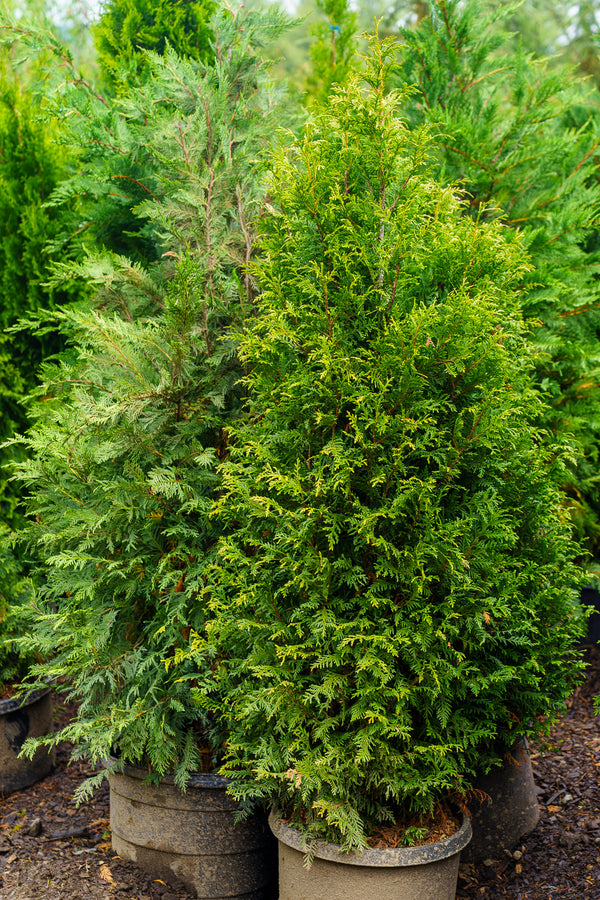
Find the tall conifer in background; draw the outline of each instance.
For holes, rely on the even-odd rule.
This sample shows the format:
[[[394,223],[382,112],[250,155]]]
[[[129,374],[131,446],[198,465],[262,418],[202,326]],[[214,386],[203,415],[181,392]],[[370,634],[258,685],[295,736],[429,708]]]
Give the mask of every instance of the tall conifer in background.
[[[566,488],[575,521],[596,556],[600,555],[600,383],[600,254],[596,239],[600,198],[597,172],[600,142],[600,126],[595,95],[568,71],[551,69],[547,63],[510,49],[510,36],[502,29],[503,8],[489,15],[479,0],[431,0],[431,14],[416,29],[404,31],[398,58],[400,67],[399,83],[417,84],[421,92],[404,110],[412,127],[427,122],[438,136],[438,173],[448,183],[461,182],[473,216],[487,220],[501,217],[522,235],[536,268],[524,279],[528,289],[523,310],[533,329],[538,352],[538,379],[551,406],[544,423],[551,431],[573,432],[578,446]]]
[[[306,85],[308,104],[321,103],[327,100],[333,84],[342,84],[348,77],[357,47],[356,38],[357,16],[350,8],[348,0],[316,0],[316,7],[321,16],[321,20],[313,28],[314,41],[310,49],[311,66]]]
[[[47,246],[62,229],[64,216],[60,211],[46,207],[51,193],[67,172],[68,152],[58,141],[59,125],[42,125],[35,85],[36,69],[15,73],[5,52],[0,71],[0,288],[2,300],[0,312],[0,442],[26,427],[27,418],[22,399],[37,385],[36,373],[44,358],[59,349],[60,341],[56,333],[23,330],[13,331],[20,319],[48,311],[81,295],[82,289],[67,279],[60,288],[48,287],[50,257]],[[11,526],[20,520],[18,509],[18,492],[4,467],[14,452],[3,447],[0,451],[0,521]]]
[[[64,228],[51,247],[55,258],[79,259],[101,247],[145,266],[158,262],[160,254],[153,228],[135,212],[139,204],[153,196],[152,184],[156,177],[156,166],[145,152],[147,137],[132,136],[128,106],[131,91],[146,84],[153,77],[149,53],[163,57],[170,47],[181,57],[211,62],[213,32],[210,21],[216,4],[186,1],[133,4],[128,0],[113,0],[103,7],[101,18],[94,30],[100,74],[99,83],[81,73],[70,51],[51,30],[24,26],[14,18],[6,22],[8,35],[37,52],[51,53],[62,66],[49,74],[45,94],[48,117],[64,124],[62,132],[64,143],[76,149],[77,163],[54,194],[50,203],[64,210]]]

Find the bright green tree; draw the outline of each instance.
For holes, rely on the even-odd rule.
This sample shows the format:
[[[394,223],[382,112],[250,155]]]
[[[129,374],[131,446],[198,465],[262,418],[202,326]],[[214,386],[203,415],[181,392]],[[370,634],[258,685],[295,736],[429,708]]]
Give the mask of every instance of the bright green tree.
[[[217,618],[211,627],[231,694],[223,709],[229,728],[227,773],[235,779],[234,793],[274,803],[294,825],[348,850],[362,846],[378,824],[418,822],[441,798],[468,785],[471,773],[496,761],[518,739],[545,728],[541,716],[554,715],[570,691],[576,622],[574,552],[557,485],[561,454],[534,425],[541,400],[529,377],[536,355],[527,337],[518,303],[530,264],[521,242],[499,221],[472,220],[466,202],[438,183],[427,159],[435,153],[425,128],[409,129],[398,113],[416,99],[414,90],[387,93],[386,48],[376,44],[364,86],[356,75],[313,117],[291,150],[275,154],[271,187],[274,212],[262,221],[261,251],[255,269],[263,292],[241,348],[249,367],[247,414],[230,427],[230,447],[222,467],[225,491],[217,507],[226,530],[206,597],[213,597]]]

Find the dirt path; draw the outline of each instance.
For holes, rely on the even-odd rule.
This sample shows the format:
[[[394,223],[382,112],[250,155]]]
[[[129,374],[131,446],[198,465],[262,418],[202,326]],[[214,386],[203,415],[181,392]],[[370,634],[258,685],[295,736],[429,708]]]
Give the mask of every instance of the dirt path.
[[[542,815],[534,833],[518,847],[513,856],[488,861],[478,866],[461,865],[457,900],[499,900],[506,897],[510,900],[600,900],[600,718],[593,715],[592,698],[600,693],[600,650],[589,651],[590,667],[585,684],[578,690],[552,736],[553,751],[533,747],[532,756]],[[5,900],[192,900],[186,890],[151,879],[133,865],[118,858],[111,852],[107,787],[101,788],[90,802],[77,809],[71,799],[75,788],[88,773],[81,763],[67,767],[68,748],[60,747],[55,774],[29,789],[0,800],[0,899]],[[59,717],[69,716],[69,709],[58,709]]]

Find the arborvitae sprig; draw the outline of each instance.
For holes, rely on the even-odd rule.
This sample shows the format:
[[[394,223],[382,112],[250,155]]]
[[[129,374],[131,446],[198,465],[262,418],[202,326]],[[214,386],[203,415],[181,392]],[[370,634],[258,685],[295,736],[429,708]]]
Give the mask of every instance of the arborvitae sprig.
[[[573,548],[555,484],[560,475],[560,454],[549,451],[531,422],[539,414],[540,400],[529,379],[535,356],[526,339],[519,307],[520,286],[530,267],[519,240],[506,240],[506,227],[466,217],[464,202],[436,182],[426,162],[433,150],[423,129],[409,130],[396,111],[410,98],[386,91],[390,46],[375,43],[367,70],[368,89],[355,77],[308,126],[291,153],[275,157],[272,184],[275,213],[263,222],[261,260],[255,268],[263,289],[257,319],[241,345],[250,367],[248,416],[232,428],[230,456],[223,466],[225,492],[217,510],[229,534],[219,549],[213,638],[223,657],[222,677],[229,686],[227,770],[238,796],[268,799],[311,835],[338,841],[344,849],[363,846],[372,826],[430,811],[441,797],[464,789],[473,771],[498,760],[514,740],[543,728],[539,716],[553,716],[571,690],[571,646],[575,635]]]
[[[511,228],[520,232],[535,267],[524,276],[523,311],[535,329],[537,379],[550,404],[543,423],[552,432],[574,433],[579,447],[564,483],[573,518],[588,547],[597,557],[600,544],[600,491],[597,470],[600,457],[600,355],[597,337],[600,324],[598,275],[600,259],[597,237],[600,191],[597,173],[600,130],[596,94],[571,72],[511,49],[510,37],[501,27],[510,10],[499,5],[491,15],[477,0],[431,0],[431,13],[415,30],[404,30],[398,56],[400,74],[395,83],[416,84],[422,93],[405,106],[405,115],[413,126],[429,122],[438,137],[436,157],[438,175],[446,184],[460,181],[471,213],[476,218],[502,217]]]

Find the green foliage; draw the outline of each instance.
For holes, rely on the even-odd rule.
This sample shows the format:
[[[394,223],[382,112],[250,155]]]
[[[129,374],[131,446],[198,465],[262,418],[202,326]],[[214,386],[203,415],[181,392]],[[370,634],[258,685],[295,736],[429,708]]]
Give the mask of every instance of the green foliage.
[[[207,61],[212,58],[211,43],[213,36],[209,23],[216,7],[216,0],[107,0],[102,9],[101,19],[93,29],[99,65],[103,78],[112,89],[118,91],[126,89],[131,80],[143,79],[149,75],[147,59],[141,51],[145,49],[163,55],[168,45],[179,55]]]
[[[438,137],[437,174],[446,184],[460,183],[470,211],[476,220],[500,218],[520,234],[536,268],[524,276],[523,312],[535,330],[537,380],[551,405],[544,417],[544,425],[553,432],[574,433],[578,447],[564,484],[577,528],[595,556],[600,552],[600,358],[598,335],[600,330],[599,285],[600,247],[595,236],[598,227],[600,190],[597,174],[597,149],[600,142],[600,125],[594,96],[589,97],[583,84],[565,70],[550,70],[547,63],[510,50],[501,27],[505,6],[487,16],[477,0],[433,0],[431,16],[416,29],[405,31],[398,58],[401,72],[396,83],[417,84],[422,94],[404,107],[411,126],[429,123]]]
[[[356,29],[357,15],[350,10],[347,0],[316,0],[317,9],[327,21],[319,21],[312,29],[314,39],[310,49],[311,68],[307,81],[307,90],[309,103],[321,103],[327,100],[333,84],[344,83],[350,72],[353,59],[356,53]]]
[[[105,249],[115,259],[112,268],[141,266],[160,284],[163,270],[169,268],[166,252],[175,250],[171,241],[166,247],[162,225],[154,215],[147,215],[148,203],[161,203],[169,195],[172,209],[183,208],[177,245],[186,244],[183,216],[190,214],[190,201],[185,192],[199,153],[210,163],[207,172],[246,160],[248,173],[264,147],[264,124],[273,125],[271,114],[278,93],[266,82],[266,65],[257,52],[279,37],[292,20],[271,10],[264,14],[241,9],[234,14],[228,8],[217,14],[211,26],[216,63],[180,57],[170,47],[163,55],[145,51],[146,78],[131,80],[118,98],[101,93],[75,69],[69,55],[51,33],[13,28],[24,45],[36,52],[51,50],[59,64],[47,83],[46,104],[50,118],[66,122],[65,142],[78,150],[78,169],[55,190],[50,203],[66,210],[67,225],[53,243],[54,254],[82,262]],[[184,141],[175,160],[164,157],[158,136],[162,120],[166,133],[178,136],[173,117],[181,115],[186,126],[179,139]],[[219,196],[204,184],[200,186],[214,197],[214,212],[221,203],[222,220],[235,216],[239,203],[237,196]],[[232,114],[224,129],[215,126],[215,117],[230,107]],[[253,190],[248,175],[241,189],[244,195]],[[290,121],[292,112],[279,113],[279,124]],[[177,188],[183,191],[177,202],[174,198]],[[200,91],[206,91],[206,109]],[[193,175],[194,185],[204,177]],[[72,271],[68,264],[59,271]],[[97,269],[98,281],[105,276]]]
[[[22,649],[21,640],[29,625],[32,594],[31,582],[24,576],[12,550],[10,533],[4,525],[0,525],[0,690],[8,685],[17,684],[27,674],[29,666],[35,661],[35,656]]]
[[[264,202],[260,158],[282,115],[267,84],[268,71],[258,54],[259,47],[286,24],[281,17],[242,11],[236,17],[224,12],[216,22],[217,46],[223,54],[218,66],[179,57],[172,51],[149,57],[154,74],[147,84],[131,87],[123,120],[138,142],[144,134],[146,159],[153,162],[152,195],[138,213],[152,223],[164,256],[160,277],[121,257],[98,255],[67,269],[64,277],[77,273],[97,286],[95,312],[73,309],[56,314],[72,345],[58,363],[46,366],[46,382],[32,411],[37,422],[22,442],[30,457],[19,467],[19,477],[28,486],[30,523],[22,535],[39,561],[41,588],[30,643],[48,662],[35,668],[33,679],[68,677],[66,688],[80,703],[78,720],[45,743],[67,738],[76,744],[75,753],[99,761],[116,748],[121,762],[141,762],[159,777],[171,768],[182,786],[191,770],[200,768],[203,745],[218,754],[223,737],[212,709],[217,697],[209,654],[200,673],[189,656],[190,640],[203,629],[206,613],[199,597],[217,533],[207,514],[219,482],[215,469],[226,443],[225,426],[240,408],[240,370],[232,328],[253,312],[254,284],[243,268],[253,255],[254,221]]]
[[[257,318],[242,341],[241,352],[250,367],[248,414],[232,427],[230,457],[223,463],[224,493],[217,508],[225,528],[214,573],[215,619],[208,628],[223,658],[221,673],[230,698],[224,707],[229,733],[225,772],[234,778],[236,796],[271,800],[311,836],[338,841],[345,850],[362,846],[372,826],[429,812],[441,797],[463,791],[474,771],[498,762],[515,739],[541,731],[568,695],[578,666],[571,648],[578,633],[574,552],[555,483],[561,476],[561,455],[532,424],[542,403],[529,378],[535,355],[528,342],[519,309],[520,287],[530,266],[519,241],[499,222],[472,221],[463,202],[435,181],[426,161],[431,148],[425,129],[409,130],[397,115],[411,95],[386,93],[389,45],[375,43],[364,90],[356,76],[306,128],[303,137],[274,160],[271,193],[277,212],[263,221],[261,255],[254,269],[262,287]]]
[[[27,426],[27,420],[23,402],[25,395],[37,385],[36,373],[44,357],[57,350],[60,345],[56,334],[15,330],[19,320],[53,308],[72,299],[77,293],[68,282],[60,289],[48,289],[50,259],[47,245],[62,228],[60,213],[45,206],[51,193],[62,176],[67,165],[66,152],[56,145],[57,127],[42,127],[35,95],[35,72],[19,81],[5,58],[1,65],[0,82],[0,287],[2,294],[0,356],[2,360],[0,379],[0,443]],[[22,521],[17,508],[19,494],[4,468],[0,468],[0,522],[14,525]],[[5,467],[12,457],[12,452],[3,447],[0,451],[0,466]]]

